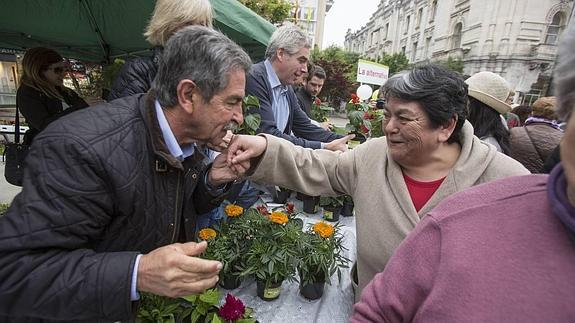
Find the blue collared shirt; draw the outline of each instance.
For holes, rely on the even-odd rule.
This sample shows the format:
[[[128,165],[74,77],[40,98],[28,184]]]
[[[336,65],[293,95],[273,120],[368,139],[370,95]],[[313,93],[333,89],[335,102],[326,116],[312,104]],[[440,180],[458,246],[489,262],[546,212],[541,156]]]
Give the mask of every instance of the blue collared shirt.
[[[283,132],[286,128],[288,122],[290,109],[289,108],[289,104],[287,96],[288,86],[282,85],[269,60],[266,59],[264,62],[267,74],[267,78],[272,88],[273,95],[273,99],[271,108],[276,122],[276,126],[279,130]]]
[[[190,144],[182,146],[179,145],[169,125],[165,116],[162,108],[156,99],[155,104],[157,119],[165,142],[167,147],[171,154],[173,156],[179,160],[182,161],[187,157],[191,156],[194,152],[194,144]]]

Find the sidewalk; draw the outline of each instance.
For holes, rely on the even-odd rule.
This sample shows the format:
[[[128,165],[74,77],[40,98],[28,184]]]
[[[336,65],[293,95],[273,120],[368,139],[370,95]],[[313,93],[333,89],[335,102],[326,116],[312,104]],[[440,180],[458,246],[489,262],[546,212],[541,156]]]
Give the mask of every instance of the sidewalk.
[[[14,197],[21,191],[21,187],[12,185],[7,182],[4,175],[4,166],[5,166],[3,162],[0,162],[0,203],[11,203]]]

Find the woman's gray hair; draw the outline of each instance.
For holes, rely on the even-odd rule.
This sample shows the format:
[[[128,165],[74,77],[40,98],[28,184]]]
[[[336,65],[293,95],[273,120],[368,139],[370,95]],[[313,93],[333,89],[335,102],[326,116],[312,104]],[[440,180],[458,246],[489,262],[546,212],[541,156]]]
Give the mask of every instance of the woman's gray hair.
[[[274,60],[277,50],[283,48],[289,55],[293,55],[303,48],[311,48],[311,42],[305,33],[296,25],[288,25],[278,28],[272,35],[269,44],[266,50],[265,57],[271,61]]]
[[[555,66],[554,75],[555,94],[557,99],[557,108],[556,112],[560,120],[567,121],[571,115],[572,111],[575,106],[575,24],[571,22],[566,31],[563,32],[558,51],[557,61]]]
[[[205,102],[209,102],[213,96],[226,88],[228,84],[230,72],[240,69],[247,73],[252,65],[251,60],[244,50],[231,40],[219,32],[202,26],[189,26],[182,29],[170,38],[165,48],[159,64],[158,72],[152,85],[152,90],[157,95],[157,99],[163,107],[172,107],[178,104],[177,88],[180,81],[187,79],[193,81],[198,87]]]

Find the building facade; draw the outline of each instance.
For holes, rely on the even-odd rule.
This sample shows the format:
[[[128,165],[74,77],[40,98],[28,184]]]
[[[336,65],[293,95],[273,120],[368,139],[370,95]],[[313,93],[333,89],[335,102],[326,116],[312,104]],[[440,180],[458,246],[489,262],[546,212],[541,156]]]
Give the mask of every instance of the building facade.
[[[322,43],[324,31],[325,16],[332,6],[335,0],[289,0],[292,6],[290,17],[286,20],[299,26],[304,30],[305,30],[312,41],[312,46],[322,49]]]
[[[558,38],[569,22],[573,13],[573,0],[382,0],[377,9],[365,26],[354,32],[349,29],[345,39],[345,49],[375,60],[384,53],[391,54],[403,52],[412,63],[418,63],[451,59],[462,60],[465,74],[470,75],[480,71],[490,71],[499,74],[509,82],[516,93],[514,102],[529,104],[540,96],[547,95],[552,74],[553,63],[556,55]]]

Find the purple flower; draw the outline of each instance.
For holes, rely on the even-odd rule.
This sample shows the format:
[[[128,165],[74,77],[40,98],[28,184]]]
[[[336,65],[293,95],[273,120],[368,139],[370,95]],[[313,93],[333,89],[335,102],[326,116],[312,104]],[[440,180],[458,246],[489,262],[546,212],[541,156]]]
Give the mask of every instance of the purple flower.
[[[245,312],[245,307],[241,300],[235,297],[228,293],[226,297],[224,305],[219,309],[219,315],[226,320],[230,321],[234,321],[242,318]]]

